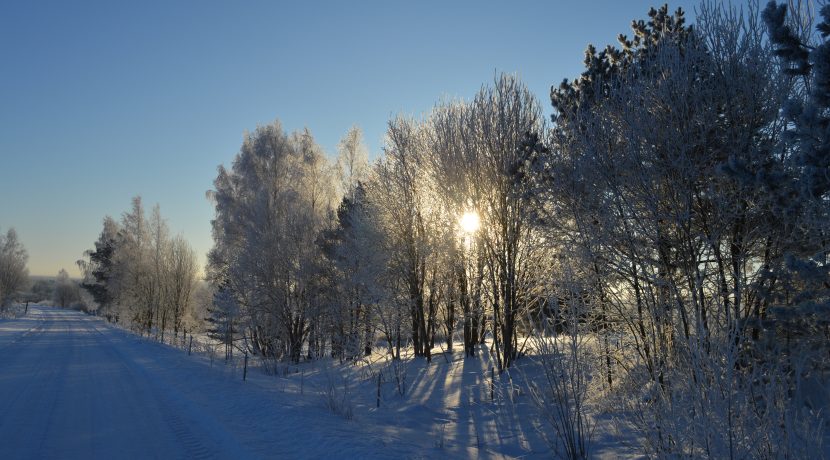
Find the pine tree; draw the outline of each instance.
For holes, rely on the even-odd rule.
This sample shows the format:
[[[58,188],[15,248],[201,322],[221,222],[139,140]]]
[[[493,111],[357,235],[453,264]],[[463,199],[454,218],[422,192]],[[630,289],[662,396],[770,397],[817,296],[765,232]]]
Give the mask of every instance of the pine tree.
[[[816,328],[830,323],[830,236],[827,231],[827,222],[830,216],[830,77],[830,5],[824,5],[820,11],[821,20],[816,27],[817,34],[805,31],[799,35],[793,25],[802,21],[797,13],[793,23],[787,21],[788,6],[771,1],[764,10],[763,14],[776,54],[784,64],[786,72],[792,76],[796,90],[785,105],[783,113],[789,127],[780,147],[781,151],[787,153],[789,172],[793,177],[787,194],[782,197],[783,221],[792,223],[790,244],[785,247],[784,263],[770,268],[763,280],[779,279],[781,288],[764,293],[779,307],[772,310],[774,322],[789,336],[794,330],[815,339]]]
[[[104,227],[95,244],[95,249],[86,251],[85,255],[89,261],[79,260],[78,264],[84,274],[81,287],[88,292],[99,306],[99,312],[104,314],[110,322],[118,316],[111,310],[115,299],[115,293],[112,284],[114,276],[115,262],[114,258],[117,247],[118,225],[115,220],[108,216],[104,219]]]
[[[618,35],[619,48],[610,45],[600,52],[592,45],[588,45],[584,59],[585,70],[575,81],[565,79],[558,87],[551,87],[551,99],[554,110],[552,121],[562,123],[578,109],[590,104],[595,96],[609,94],[616,79],[620,74],[634,65],[644,67],[654,60],[656,50],[666,39],[681,47],[686,45],[694,32],[693,26],[686,24],[684,11],[679,7],[673,15],[669,13],[668,6],[665,5],[658,9],[651,8],[648,14],[649,19],[632,21],[633,38],[629,39],[625,34]]]

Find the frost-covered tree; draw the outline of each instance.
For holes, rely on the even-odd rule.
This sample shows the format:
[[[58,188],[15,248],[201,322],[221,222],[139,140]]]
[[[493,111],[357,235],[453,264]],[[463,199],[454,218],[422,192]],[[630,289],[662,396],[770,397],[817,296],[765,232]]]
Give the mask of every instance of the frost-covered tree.
[[[143,281],[144,297],[149,300],[146,309],[147,321],[146,325],[148,333],[155,327],[157,335],[163,342],[168,312],[167,305],[169,290],[167,275],[169,271],[169,261],[167,257],[170,244],[169,230],[165,220],[161,217],[160,206],[154,205],[149,221],[150,239],[149,253],[146,261],[148,265],[146,268],[150,276],[144,276]]]
[[[115,261],[114,257],[117,246],[119,227],[118,222],[109,216],[105,216],[103,223],[103,228],[99,237],[95,243],[95,249],[86,251],[84,255],[86,259],[80,259],[77,263],[83,275],[81,287],[87,291],[98,305],[98,312],[113,321],[113,310],[117,287],[114,285],[116,273]]]
[[[248,323],[246,332],[253,351],[271,359],[299,360],[309,334],[323,307],[317,275],[322,255],[316,240],[320,232],[328,224],[338,199],[333,169],[308,130],[287,135],[278,122],[268,125],[258,127],[255,132],[247,134],[230,170],[220,166],[214,189],[210,195],[216,206],[216,217],[213,222],[214,247],[209,254],[209,269],[214,283],[225,286],[236,298]]]
[[[529,307],[535,302],[533,268],[536,264],[538,244],[534,241],[530,210],[526,195],[528,183],[516,173],[525,160],[525,146],[528,137],[542,132],[543,124],[540,107],[536,99],[517,78],[509,75],[500,75],[492,86],[482,88],[470,104],[470,124],[475,162],[469,165],[475,187],[473,205],[481,216],[481,243],[486,257],[491,289],[494,337],[498,363],[501,370],[508,369],[519,353],[517,330]]]
[[[460,311],[466,353],[473,354],[473,345],[484,338],[485,310],[489,311],[500,370],[508,368],[519,352],[517,331],[525,313],[538,299],[533,270],[539,256],[531,227],[525,181],[516,174],[524,160],[527,136],[539,136],[543,129],[540,106],[524,85],[511,75],[499,75],[492,86],[484,86],[471,102],[456,102],[439,105],[427,119],[422,121],[398,117],[389,123],[385,155],[375,168],[376,180],[371,198],[381,212],[380,218],[392,252],[390,270],[395,273],[410,312],[410,331],[416,354],[428,356],[434,341],[438,314],[442,312],[449,345],[455,332],[456,310]],[[464,215],[481,223],[480,229],[463,231],[461,221]]]
[[[461,228],[460,222],[464,215],[478,217],[476,205],[480,200],[478,193],[485,189],[477,183],[480,179],[475,173],[481,168],[474,144],[471,116],[473,112],[465,102],[458,101],[438,105],[431,114],[428,121],[431,127],[429,160],[435,182],[442,185],[436,189],[445,210],[444,224],[447,234],[447,257],[444,263],[446,268],[444,321],[447,334],[447,346],[452,351],[452,340],[456,322],[462,322],[464,348],[467,355],[473,356],[475,345],[483,335],[484,324],[483,285],[484,279],[482,247],[477,229],[468,232]],[[461,317],[456,319],[457,310]]]
[[[331,320],[331,349],[334,356],[343,359],[355,359],[371,353],[377,328],[376,313],[379,304],[385,295],[382,278],[387,262],[382,235],[374,217],[375,211],[367,200],[366,187],[359,182],[350,197],[345,195],[337,212],[337,225],[331,230],[324,232],[322,240],[323,250],[332,265],[331,284],[331,308],[329,313]]]
[[[15,230],[11,227],[4,235],[0,233],[0,309],[7,307],[17,293],[25,288],[29,281],[28,270],[26,266],[28,258],[28,254],[19,239]]]
[[[68,308],[81,299],[78,284],[70,278],[68,273],[65,269],[61,269],[57,276],[53,293],[53,301],[55,305],[64,308]]]
[[[783,263],[771,264],[766,278],[766,295],[783,308],[774,309],[774,315],[784,329],[814,329],[830,320],[830,246],[826,224],[830,214],[830,106],[830,5],[824,4],[819,11],[814,31],[803,28],[813,22],[813,18],[804,16],[809,12],[771,1],[762,12],[776,53],[790,78],[795,89],[784,105],[783,112],[789,127],[778,146],[795,183],[790,187],[780,186],[773,189],[779,205],[776,210],[779,218],[792,224],[787,230],[790,244],[781,247],[785,256]]]
[[[433,253],[435,232],[431,231],[436,222],[434,216],[436,209],[431,204],[428,170],[425,166],[425,128],[415,120],[399,117],[389,121],[385,156],[375,167],[376,179],[372,186],[370,199],[379,210],[378,217],[390,250],[389,270],[400,290],[394,301],[390,302],[391,308],[402,308],[409,313],[409,331],[415,355],[431,359],[431,333],[435,319],[428,309],[428,289],[427,282],[429,263]],[[399,334],[395,341],[401,341]],[[399,318],[399,314],[392,316]]]
[[[681,12],[669,17],[667,8],[651,11],[649,23],[633,23],[638,42],[621,38],[622,50],[610,48],[600,58],[589,51],[584,77],[552,91],[555,121],[551,149],[533,148],[528,152],[529,171],[542,184],[531,193],[539,200],[537,224],[548,241],[569,249],[570,262],[584,287],[586,304],[602,330],[609,328],[626,333],[621,361],[642,363],[633,367],[623,364],[617,378],[647,392],[631,396],[635,424],[643,430],[646,451],[655,456],[689,455],[734,456],[794,455],[799,449],[792,440],[807,433],[798,424],[782,421],[807,415],[799,409],[780,411],[776,408],[791,406],[799,377],[780,373],[784,366],[758,337],[769,334],[767,317],[786,284],[776,268],[787,264],[787,248],[800,242],[796,229],[804,213],[787,203],[801,180],[792,164],[790,150],[780,147],[786,125],[780,114],[792,87],[774,60],[756,9],[743,13],[718,4],[704,3],[694,28],[684,26]],[[605,347],[605,361],[611,387],[610,351]],[[758,375],[776,376],[759,387]],[[763,398],[747,398],[752,391],[764,391]]]
[[[198,272],[195,253],[186,240],[180,236],[172,237],[157,204],[148,219],[145,214],[141,198],[135,197],[130,211],[123,214],[120,223],[108,216],[104,219],[102,232],[95,244],[95,249],[84,252],[85,258],[77,262],[83,273],[81,285],[99,306],[99,312],[111,320],[124,321],[135,330],[154,336],[163,341],[168,330],[172,330],[174,338],[182,331],[183,319],[187,317],[193,318],[193,294],[196,289]]]
[[[633,34],[631,39],[621,33],[618,38],[620,48],[610,45],[598,53],[595,46],[589,44],[585,52],[584,63],[585,69],[579,77],[572,81],[566,79],[557,87],[551,88],[551,99],[555,112],[552,119],[560,124],[566,123],[570,115],[582,107],[591,106],[593,98],[609,94],[614,83],[614,77],[627,70],[633,65],[650,60],[657,48],[667,41],[683,48],[693,32],[693,27],[687,25],[684,12],[679,7],[672,15],[667,4],[658,9],[651,8],[648,14],[649,20],[634,20],[631,26]]]
[[[223,344],[225,351],[225,359],[228,360],[233,356],[233,350],[236,343],[242,336],[240,316],[241,312],[238,304],[232,292],[222,286],[214,293],[212,304],[207,308],[208,315],[206,318],[208,325],[207,332],[210,337]]]
[[[51,280],[43,279],[39,279],[34,282],[31,289],[32,297],[31,296],[32,301],[36,302],[40,302],[45,301],[53,297],[54,288],[54,284]]]
[[[175,236],[170,242],[166,256],[168,260],[166,265],[167,269],[164,275],[164,280],[167,286],[166,295],[164,320],[162,324],[162,330],[166,329],[171,321],[174,338],[184,330],[184,321],[188,314],[193,308],[194,294],[197,288],[198,272],[196,253],[185,239],[181,236]]]
[[[368,150],[364,143],[362,131],[358,126],[353,126],[341,140],[338,145],[337,169],[340,176],[341,188],[343,195],[351,199],[354,198],[355,190],[358,184],[367,180],[369,171],[368,154]]]
[[[153,313],[153,306],[155,302],[156,279],[151,273],[152,266],[150,262],[151,248],[151,229],[146,217],[141,197],[133,197],[131,210],[122,214],[120,229],[118,236],[118,249],[115,253],[115,265],[117,270],[118,302],[121,315],[131,326],[144,333],[150,334],[152,329]]]

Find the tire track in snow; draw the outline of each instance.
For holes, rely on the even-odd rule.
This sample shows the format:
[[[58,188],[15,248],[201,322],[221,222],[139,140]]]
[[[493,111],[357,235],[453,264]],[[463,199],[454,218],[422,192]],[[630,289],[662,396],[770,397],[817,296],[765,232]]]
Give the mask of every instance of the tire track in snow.
[[[4,359],[0,360],[0,364],[5,371],[20,363],[29,354],[34,354],[37,350],[32,347],[25,347],[19,352],[13,352],[12,348],[19,346],[23,343],[23,339],[27,337],[31,340],[36,336],[43,333],[47,329],[45,325],[51,325],[55,320],[38,319],[38,324],[21,334],[6,345],[0,348],[0,354]],[[12,406],[20,403],[22,396],[31,390],[31,386],[18,386],[15,390],[14,395],[8,398],[3,408],[2,413],[4,415],[0,420],[0,430],[2,430],[8,421],[5,415],[10,413],[10,409]],[[46,370],[46,367],[39,363],[35,371],[35,381],[41,381]],[[9,362],[2,362],[7,358],[12,360]]]
[[[67,356],[69,352],[76,351],[74,346],[77,341],[77,337],[73,334],[71,334],[71,330],[68,325],[64,324],[64,331],[69,338],[72,344],[67,344],[63,351],[64,357],[59,368],[53,372],[54,379],[50,385],[54,388],[63,388],[63,383],[66,379],[68,366],[70,361]],[[58,392],[54,391],[43,399],[48,401],[48,411],[46,411],[45,422],[41,424],[43,428],[40,432],[40,437],[38,445],[38,456],[43,455],[44,447],[51,427],[55,420],[54,415],[58,397]]]
[[[43,332],[47,323],[45,319],[43,319],[43,315],[38,314],[35,320],[35,324],[27,330],[17,334],[14,338],[4,345],[0,346],[0,353],[4,353],[7,349],[19,344],[26,339]],[[23,321],[28,321],[23,317],[12,321],[22,322]],[[35,318],[34,314],[32,317]]]
[[[103,332],[97,328],[93,321],[88,321],[89,328],[108,344],[104,347],[115,355],[122,366],[135,380],[142,380],[149,385],[155,403],[172,433],[185,450],[185,458],[191,459],[236,458],[245,458],[250,455],[216,423],[210,423],[210,416],[186,401],[183,396],[171,388],[161,386],[150,376],[145,368],[123,353],[119,343],[113,340],[112,331]],[[122,343],[124,339],[119,337],[117,341]],[[226,448],[232,446],[231,450]],[[217,439],[223,442],[216,442]]]
[[[44,445],[47,439],[48,426],[59,394],[54,391],[50,392],[45,390],[56,385],[60,385],[68,367],[68,359],[61,359],[59,367],[51,366],[47,361],[38,359],[49,344],[50,337],[45,334],[57,326],[54,312],[48,311],[39,327],[30,329],[23,337],[17,338],[13,344],[23,349],[19,352],[15,352],[14,348],[4,350],[4,357],[11,357],[12,361],[3,366],[6,371],[32,369],[31,363],[36,363],[30,379],[31,384],[17,386],[13,396],[9,397],[0,420],[0,429],[15,442],[24,446],[23,452],[15,452],[21,458],[44,457],[43,453]],[[29,419],[17,420],[11,418],[12,414],[24,413],[29,413]],[[67,348],[58,347],[58,351],[66,358]]]

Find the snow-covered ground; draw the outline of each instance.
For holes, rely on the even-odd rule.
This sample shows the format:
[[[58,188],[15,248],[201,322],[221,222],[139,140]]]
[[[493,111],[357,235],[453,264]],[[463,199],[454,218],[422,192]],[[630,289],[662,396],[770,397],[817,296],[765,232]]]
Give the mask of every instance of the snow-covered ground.
[[[0,322],[0,458],[334,458],[412,458],[436,456],[431,438],[401,437],[395,428],[362,424],[359,417],[348,421],[322,407],[319,396],[306,391],[302,397],[280,388],[276,377],[259,373],[254,381],[242,382],[237,371],[223,372],[202,360],[167,346],[145,340],[82,313],[32,305],[26,317]]]
[[[279,364],[275,372],[265,372],[259,361],[251,359],[246,381],[242,380],[242,359],[238,356],[227,364],[220,353],[189,353],[183,350],[134,335],[84,313],[31,305],[27,316],[0,321],[0,459],[33,458],[548,458],[553,454],[534,425],[534,406],[524,380],[537,378],[531,360],[522,360],[512,372],[494,376],[488,348],[480,345],[474,358],[465,358],[460,343],[453,353],[437,353],[429,364],[422,358],[390,361],[382,350],[356,365],[320,360],[293,365]],[[599,419],[594,439],[594,456],[610,458],[633,455],[607,420]]]

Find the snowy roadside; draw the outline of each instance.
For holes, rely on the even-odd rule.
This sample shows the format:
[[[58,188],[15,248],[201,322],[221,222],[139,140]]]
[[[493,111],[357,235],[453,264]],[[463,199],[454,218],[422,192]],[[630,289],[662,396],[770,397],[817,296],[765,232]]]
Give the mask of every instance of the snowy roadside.
[[[196,426],[221,445],[235,446],[253,457],[326,458],[339,453],[361,458],[549,458],[553,453],[537,431],[534,402],[526,392],[528,380],[540,378],[532,357],[517,361],[515,369],[500,376],[492,371],[494,364],[486,346],[479,346],[474,357],[466,359],[459,343],[454,352],[436,353],[429,364],[422,358],[405,358],[397,363],[386,358],[382,349],[358,364],[340,364],[328,358],[295,364],[277,364],[275,371],[267,372],[258,359],[250,359],[246,379],[243,383],[243,361],[238,352],[229,362],[200,342],[199,351],[188,356],[188,340],[180,340],[173,346],[142,337],[96,318],[86,317],[126,361],[139,364],[138,371],[149,377],[167,405],[173,407],[184,425]],[[601,459],[634,454],[632,434],[617,433],[612,413],[598,413],[593,439],[594,455]]]
[[[340,454],[355,458],[430,458],[436,456],[435,446],[420,433],[402,426],[400,414],[391,418],[398,423],[379,423],[361,415],[349,421],[325,408],[324,393],[325,372],[308,372],[307,381],[299,382],[301,375],[270,376],[254,366],[249,369],[246,381],[242,381],[242,369],[237,360],[227,365],[222,360],[195,354],[188,356],[186,351],[144,338],[95,318],[90,318],[95,323],[95,328],[111,337],[113,347],[121,351],[127,359],[137,363],[156,380],[158,388],[193,422],[197,419],[216,421],[212,430],[219,434],[224,429],[255,457],[326,458]]]
[[[40,310],[35,308],[30,304],[29,308],[32,309],[24,314],[23,306],[19,305],[13,306],[17,311],[10,317],[0,319],[0,350],[22,339],[26,336],[35,332],[44,326],[45,319]]]
[[[269,455],[272,451],[288,457],[325,457],[337,452],[350,452],[361,458],[549,458],[550,452],[535,433],[529,419],[520,415],[531,403],[523,399],[512,400],[501,378],[493,388],[494,401],[490,399],[491,363],[484,346],[477,357],[465,360],[459,346],[454,354],[436,355],[429,365],[422,359],[405,359],[398,363],[387,361],[381,352],[354,366],[324,359],[292,365],[279,364],[275,372],[267,373],[257,360],[250,359],[247,380],[243,382],[243,360],[237,355],[227,363],[215,353],[187,353],[187,340],[181,349],[139,336],[99,320],[96,328],[109,330],[121,341],[116,348],[128,351],[130,360],[138,360],[171,391],[204,409],[207,417],[222,421],[254,455]],[[379,408],[378,403],[378,377],[381,373]],[[304,439],[300,446],[295,439]]]
[[[85,458],[95,454],[118,452],[125,458],[145,458],[159,452],[168,452],[170,456],[213,458],[330,458],[338,455],[353,458],[418,458],[433,457],[431,447],[412,438],[401,437],[397,429],[377,429],[336,416],[322,407],[316,394],[299,395],[281,391],[274,378],[263,375],[244,383],[236,374],[218,372],[201,360],[188,357],[184,352],[139,337],[78,312],[34,306],[28,319],[2,322],[0,342],[9,344],[2,359],[0,406],[5,406],[2,416],[2,458],[23,458],[69,452],[62,457]]]

